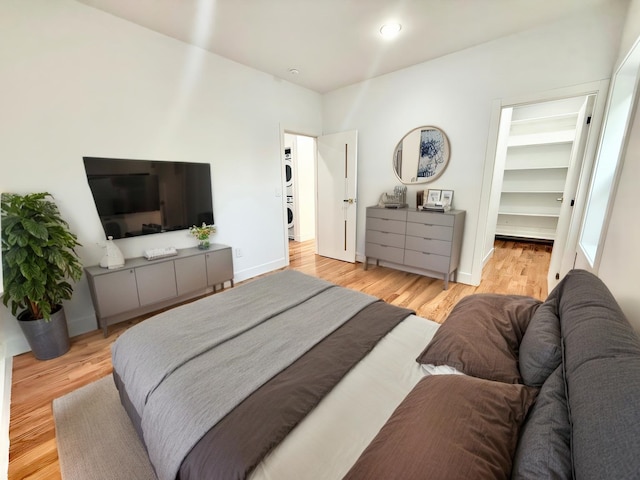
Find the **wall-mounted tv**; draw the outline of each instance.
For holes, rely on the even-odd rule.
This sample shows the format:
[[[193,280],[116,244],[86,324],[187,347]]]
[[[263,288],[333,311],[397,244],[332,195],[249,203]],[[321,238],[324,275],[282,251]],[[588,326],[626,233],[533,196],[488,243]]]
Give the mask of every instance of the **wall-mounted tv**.
[[[186,229],[193,225],[214,224],[212,201],[210,164],[184,162],[83,157],[84,165],[88,182],[106,237],[121,238]]]

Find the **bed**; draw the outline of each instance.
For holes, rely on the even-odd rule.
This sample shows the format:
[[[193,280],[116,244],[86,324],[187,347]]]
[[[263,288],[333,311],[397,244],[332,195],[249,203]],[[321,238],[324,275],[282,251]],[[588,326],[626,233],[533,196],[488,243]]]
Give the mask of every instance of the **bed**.
[[[384,303],[373,297],[288,269],[250,282],[238,287],[162,313],[128,330],[115,342],[112,351],[115,381],[123,404],[147,450],[158,478],[188,480],[207,478],[296,479],[342,479],[401,402],[426,373],[415,360],[440,326],[435,322],[414,316],[413,312]]]
[[[461,298],[442,326],[369,296],[293,271],[279,272],[153,317],[125,332],[113,345],[114,378],[123,404],[146,447],[158,479],[255,479],[268,480],[329,479],[362,480],[400,478],[404,480],[489,478],[506,480],[640,478],[640,410],[632,399],[640,398],[640,340],[606,286],[594,274],[576,269],[568,273],[544,302],[530,297],[484,293]]]

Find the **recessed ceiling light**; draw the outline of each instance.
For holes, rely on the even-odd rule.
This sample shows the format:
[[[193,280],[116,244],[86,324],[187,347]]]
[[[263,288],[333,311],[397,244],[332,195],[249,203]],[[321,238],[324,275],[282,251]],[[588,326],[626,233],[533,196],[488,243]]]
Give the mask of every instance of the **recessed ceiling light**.
[[[295,68],[290,68],[289,71],[290,74],[295,76],[299,74],[299,70]]]
[[[402,27],[399,23],[392,23],[388,24],[384,24],[380,29],[380,33],[384,38],[388,39],[393,38],[398,35]]]

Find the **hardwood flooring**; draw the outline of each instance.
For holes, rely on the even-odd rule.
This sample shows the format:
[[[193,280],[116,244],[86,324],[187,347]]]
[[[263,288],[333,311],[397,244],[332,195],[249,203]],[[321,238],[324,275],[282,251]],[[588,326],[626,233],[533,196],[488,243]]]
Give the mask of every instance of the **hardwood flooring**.
[[[350,264],[314,255],[314,242],[290,242],[290,268],[325,279],[334,283],[379,297],[392,304],[414,309],[420,316],[442,322],[459,299],[474,293],[486,292],[520,294],[543,299],[547,296],[546,278],[552,248],[546,245],[505,241],[496,241],[494,255],[485,267],[480,286],[476,287],[450,282],[448,291],[442,290],[443,281],[382,267],[372,266],[365,272],[360,264]],[[37,361],[30,352],[13,358],[13,367],[10,430],[10,451],[9,480],[37,479],[56,480],[60,478],[51,400],[112,373],[110,346],[117,337],[141,318],[111,326],[106,340],[98,330],[73,338],[71,350],[60,358],[47,361]]]

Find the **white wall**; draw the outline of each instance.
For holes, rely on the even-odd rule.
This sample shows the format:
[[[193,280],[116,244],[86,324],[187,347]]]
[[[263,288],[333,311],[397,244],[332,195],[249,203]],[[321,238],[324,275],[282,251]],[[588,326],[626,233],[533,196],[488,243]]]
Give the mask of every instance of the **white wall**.
[[[296,155],[294,159],[295,196],[294,198],[297,214],[295,218],[296,226],[296,241],[305,241],[315,238],[315,228],[316,224],[315,207],[315,157],[316,143],[314,138],[305,136],[296,135]]]
[[[466,283],[479,283],[482,261],[481,257],[487,212],[480,208],[485,155],[490,122],[492,102],[496,99],[550,90],[609,78],[617,54],[627,1],[621,0],[612,7],[594,9],[576,17],[485,44],[326,94],[323,99],[323,126],[325,134],[357,128],[359,138],[357,250],[361,256],[364,251],[366,206],[375,204],[382,192],[391,191],[398,182],[391,168],[392,153],[397,143],[409,130],[422,125],[434,125],[444,130],[451,144],[451,160],[443,175],[432,183],[408,187],[409,205],[415,205],[415,193],[420,188],[454,189],[454,207],[467,211],[459,280]]]
[[[640,226],[637,221],[640,202],[640,192],[638,188],[638,179],[640,179],[640,117],[636,108],[635,119],[631,120],[631,125],[628,135],[628,142],[622,165],[612,211],[608,225],[598,272],[598,276],[602,279],[612,292],[625,314],[636,330],[640,332],[640,297],[637,287],[637,276],[640,269]],[[619,59],[623,59],[640,35],[640,0],[633,0],[630,5],[629,14],[624,30]]]
[[[321,134],[321,99],[320,95],[119,19],[71,0],[3,0],[0,4],[0,30],[4,47],[0,49],[0,133],[1,189],[17,193],[48,191],[54,195],[62,214],[82,243],[79,253],[85,266],[98,263],[104,251],[96,245],[104,236],[86,180],[81,157],[94,156],[205,162],[211,163],[215,221],[219,230],[212,240],[242,249],[243,257],[234,258],[235,280],[242,280],[286,265],[284,236],[286,228],[282,196],[284,183],[280,151],[280,123],[313,134]],[[85,278],[75,288],[73,299],[65,305],[72,336],[98,327]],[[178,248],[195,246],[195,240],[182,231],[116,241],[126,257],[140,256],[146,248],[174,245]],[[5,308],[0,306],[0,327],[11,355],[29,350],[16,322]]]

